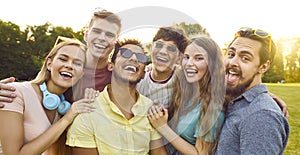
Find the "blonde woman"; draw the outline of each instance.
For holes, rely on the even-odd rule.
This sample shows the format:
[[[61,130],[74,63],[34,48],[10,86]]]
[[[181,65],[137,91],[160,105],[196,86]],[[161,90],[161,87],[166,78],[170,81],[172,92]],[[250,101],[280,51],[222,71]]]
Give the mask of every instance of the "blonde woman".
[[[85,64],[85,53],[86,49],[85,45],[76,40],[70,39],[54,46],[54,47],[47,56],[41,70],[35,79],[31,81],[9,83],[9,85],[13,86],[17,89],[15,92],[17,96],[12,103],[2,103],[6,106],[0,110],[0,125],[1,123],[0,134],[1,143],[0,150],[0,154],[11,155],[20,155],[24,154],[37,155],[56,155],[59,151],[63,152],[58,145],[57,141],[61,135],[79,113],[90,112],[94,110],[94,107],[88,103],[91,99],[83,99],[73,103],[72,105],[64,99],[63,93],[70,88],[82,77]]]

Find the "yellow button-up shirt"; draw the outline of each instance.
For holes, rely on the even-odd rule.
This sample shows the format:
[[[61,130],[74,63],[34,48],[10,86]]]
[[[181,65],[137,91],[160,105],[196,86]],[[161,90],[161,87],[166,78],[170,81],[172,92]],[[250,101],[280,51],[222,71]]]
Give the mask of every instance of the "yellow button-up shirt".
[[[85,148],[97,148],[99,154],[121,154],[132,155],[136,154],[141,155],[149,153],[150,141],[155,140],[161,138],[160,134],[153,128],[148,120],[147,115],[148,108],[154,103],[149,99],[144,96],[139,94],[137,101],[132,108],[132,110],[134,117],[128,120],[124,116],[119,109],[109,98],[107,86],[98,96],[95,100],[94,104],[96,108],[96,111],[89,113],[84,113],[77,116],[68,131],[66,145],[73,146]]]

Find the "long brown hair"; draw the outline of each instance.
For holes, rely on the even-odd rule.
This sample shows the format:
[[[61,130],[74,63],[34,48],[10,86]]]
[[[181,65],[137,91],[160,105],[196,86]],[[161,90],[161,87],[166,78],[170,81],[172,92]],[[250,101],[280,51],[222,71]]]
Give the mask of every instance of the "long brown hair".
[[[169,111],[170,113],[170,122],[171,127],[175,130],[178,123],[179,118],[185,115],[193,109],[199,104],[201,104],[200,118],[198,124],[200,127],[198,138],[200,139],[202,149],[207,149],[210,153],[215,146],[216,143],[208,143],[204,141],[204,137],[209,134],[213,140],[219,135],[210,135],[210,131],[214,124],[219,122],[216,121],[220,112],[223,108],[223,106],[225,95],[225,76],[224,61],[222,52],[218,45],[211,38],[204,36],[200,36],[191,40],[189,45],[194,44],[203,48],[207,53],[207,62],[208,68],[202,79],[201,79],[196,83],[188,83],[185,77],[184,73],[182,69],[178,70],[178,72],[175,83],[175,87]],[[215,132],[213,133],[217,134],[220,132]]]

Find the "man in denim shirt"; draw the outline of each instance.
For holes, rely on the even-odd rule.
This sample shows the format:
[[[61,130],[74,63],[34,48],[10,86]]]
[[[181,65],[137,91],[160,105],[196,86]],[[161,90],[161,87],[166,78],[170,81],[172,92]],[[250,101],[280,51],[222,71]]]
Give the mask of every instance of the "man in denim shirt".
[[[276,52],[276,48],[270,34],[258,29],[246,28],[241,28],[235,35],[233,41],[229,44],[225,61],[226,70],[227,90],[226,88],[228,102],[227,107],[227,111],[224,125],[220,135],[218,146],[216,152],[217,155],[236,155],[245,154],[274,155],[283,154],[285,148],[288,140],[289,132],[289,126],[287,121],[275,101],[268,95],[268,91],[266,85],[262,84],[261,78],[263,73],[264,73],[268,70]]]

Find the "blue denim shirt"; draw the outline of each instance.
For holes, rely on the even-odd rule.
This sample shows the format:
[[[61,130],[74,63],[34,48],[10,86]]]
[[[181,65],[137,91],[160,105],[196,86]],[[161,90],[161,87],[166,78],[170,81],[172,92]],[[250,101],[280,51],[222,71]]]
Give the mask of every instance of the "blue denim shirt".
[[[225,120],[220,136],[217,149],[215,155],[241,155],[245,154],[247,155],[251,154],[264,155],[275,155],[282,154],[286,146],[288,140],[289,132],[289,126],[287,121],[276,102],[269,96],[268,91],[266,85],[262,84],[253,87],[249,90],[245,92],[240,96],[235,99],[228,105]]]

